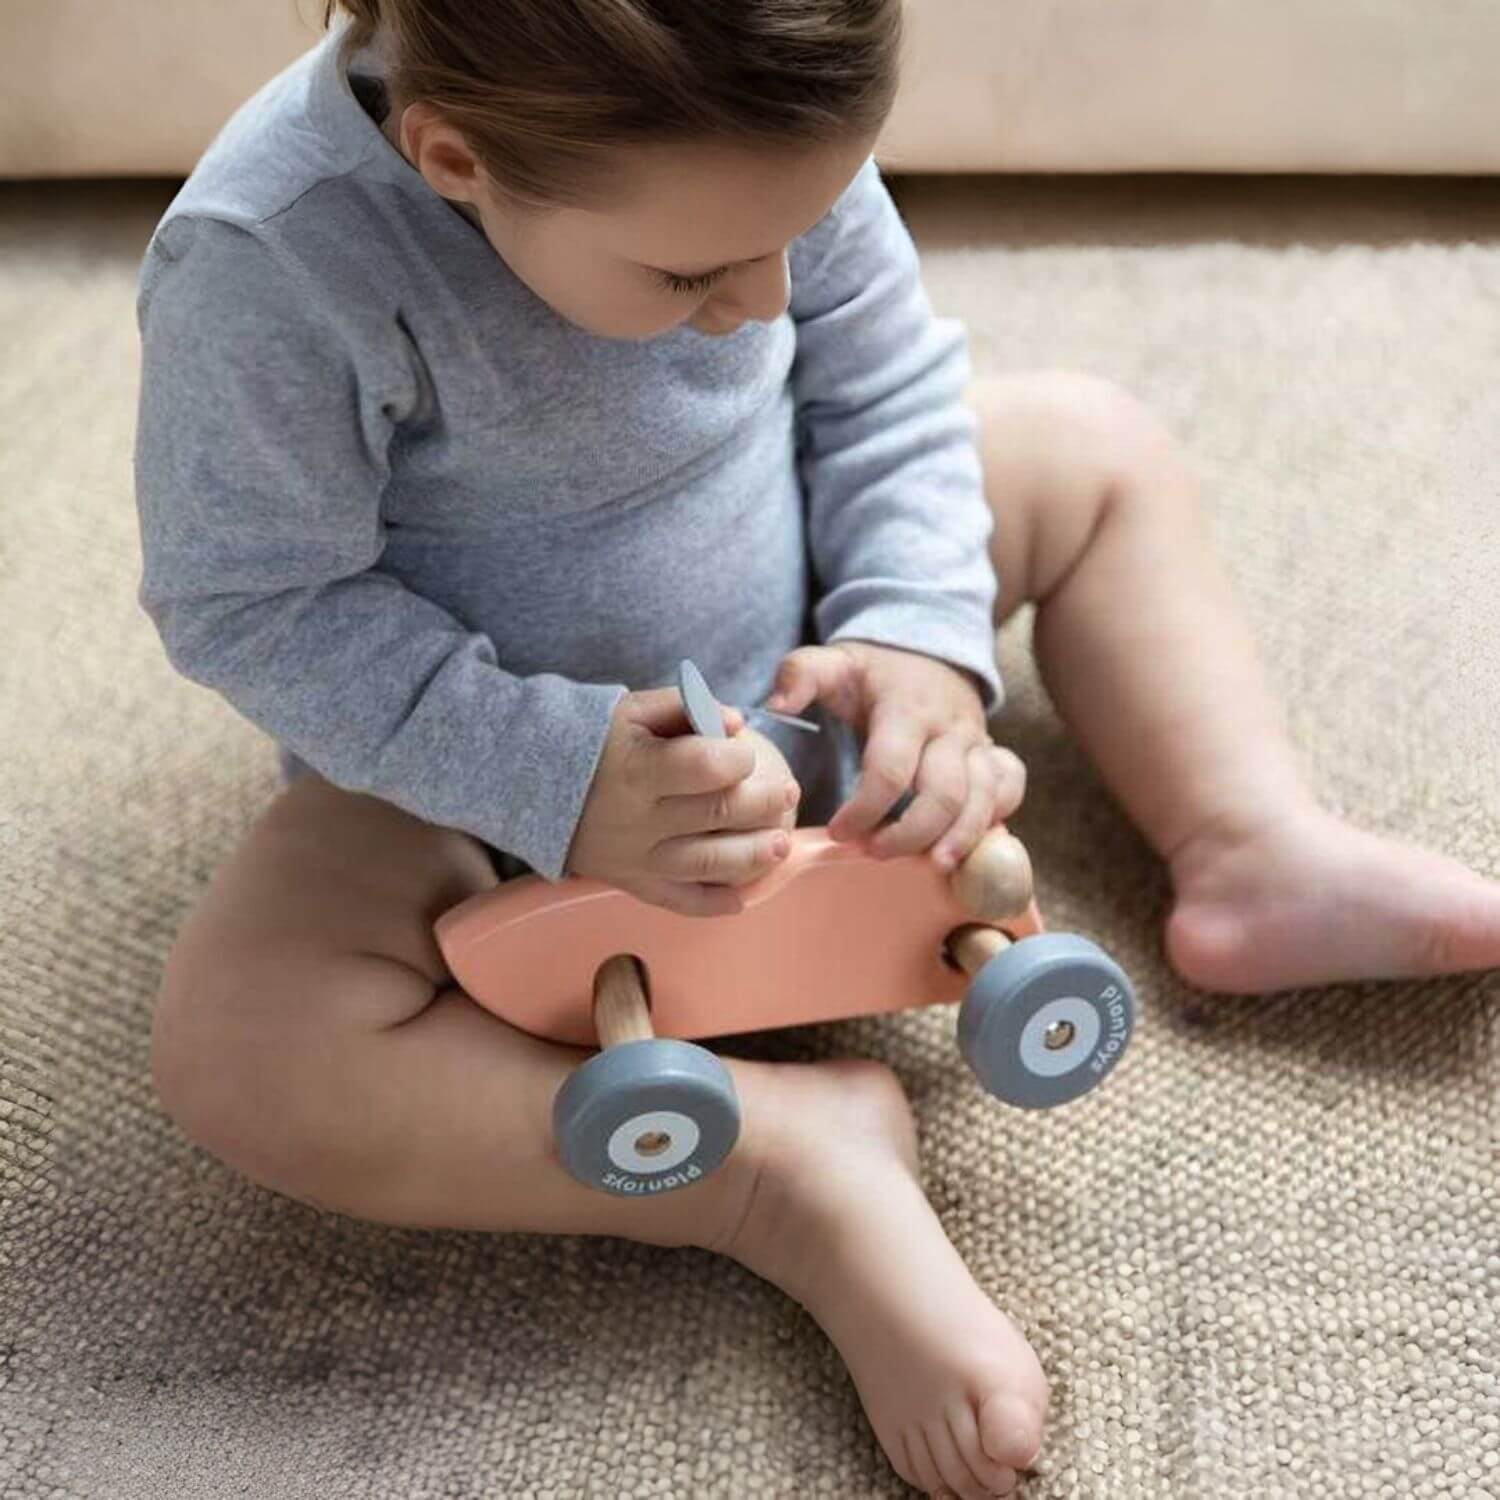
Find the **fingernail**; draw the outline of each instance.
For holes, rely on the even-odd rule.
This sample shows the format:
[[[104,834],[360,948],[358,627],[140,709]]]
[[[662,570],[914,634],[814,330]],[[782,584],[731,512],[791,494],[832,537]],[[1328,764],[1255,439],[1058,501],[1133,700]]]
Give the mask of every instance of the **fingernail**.
[[[783,798],[783,804],[785,808],[790,808],[798,802],[800,793],[798,788],[794,785],[789,785],[785,790]]]
[[[790,849],[790,840],[784,832],[776,834],[772,841],[772,854],[777,859],[784,858]]]

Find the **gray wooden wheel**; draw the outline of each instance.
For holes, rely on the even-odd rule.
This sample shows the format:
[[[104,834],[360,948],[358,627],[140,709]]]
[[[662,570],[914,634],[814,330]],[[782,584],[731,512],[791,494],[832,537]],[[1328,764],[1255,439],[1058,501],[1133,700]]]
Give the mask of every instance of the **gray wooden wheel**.
[[[689,1186],[717,1169],[732,1150],[740,1130],[740,1109],[730,1073],[713,1052],[674,1038],[624,1042],[598,1053],[569,1076],[553,1101],[553,1132],[559,1155],[568,1171],[587,1186],[625,1196],[647,1195]]]
[[[1132,987],[1123,970],[1099,946],[1073,933],[1044,933],[1020,940],[998,953],[974,976],[959,1013],[958,1040],[961,1052],[986,1090],[1004,1101],[1025,1108],[1046,1108],[1069,1102],[1100,1084],[1122,1056],[1133,1028],[1134,1002]]]

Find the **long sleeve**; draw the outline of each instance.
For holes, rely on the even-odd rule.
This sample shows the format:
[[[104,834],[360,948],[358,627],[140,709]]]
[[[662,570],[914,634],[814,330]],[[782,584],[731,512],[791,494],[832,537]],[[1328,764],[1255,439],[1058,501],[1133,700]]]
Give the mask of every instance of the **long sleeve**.
[[[987,547],[992,525],[974,439],[974,419],[961,399],[969,368],[961,326],[933,316],[919,277],[916,251],[872,161],[867,163],[828,216],[793,248],[791,312],[798,329],[793,375],[810,552],[820,591],[813,620],[820,641],[857,638],[920,651],[969,670],[980,680],[986,714],[1000,706],[1002,692],[994,655],[993,610],[997,586]]]
[[[394,317],[371,315],[360,339],[349,338],[315,299],[298,298],[296,269],[255,235],[210,219],[179,219],[152,245],[140,297],[143,371],[136,458],[137,497],[144,566],[138,600],[154,621],[172,665],[218,694],[338,787],[375,794],[430,822],[458,828],[521,857],[546,878],[559,879],[623,684],[583,683],[548,673],[520,677],[501,669],[496,644],[380,568],[386,533],[380,501],[404,422],[420,421],[427,392],[422,363]],[[361,288],[350,288],[349,305],[361,307]]]

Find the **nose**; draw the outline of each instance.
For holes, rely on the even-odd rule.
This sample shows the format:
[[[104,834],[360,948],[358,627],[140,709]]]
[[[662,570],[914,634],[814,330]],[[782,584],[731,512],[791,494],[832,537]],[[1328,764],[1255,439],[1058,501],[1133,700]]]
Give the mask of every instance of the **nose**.
[[[714,300],[715,310],[732,317],[767,322],[775,320],[786,310],[789,300],[789,282],[786,253],[782,252],[739,268],[729,277]]]

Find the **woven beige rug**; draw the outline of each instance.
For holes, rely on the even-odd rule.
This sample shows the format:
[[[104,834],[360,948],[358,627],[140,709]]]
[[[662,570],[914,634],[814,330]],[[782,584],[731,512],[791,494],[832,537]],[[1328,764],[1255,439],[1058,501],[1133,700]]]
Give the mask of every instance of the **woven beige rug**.
[[[0,1495],[26,1500],[558,1497],[896,1496],[843,1370],[805,1314],[732,1263],[618,1242],[393,1230],[311,1210],[248,1184],[182,1139],[155,1106],[147,1072],[149,1009],[162,958],[190,903],[276,786],[269,745],[213,697],[176,678],[133,599],[139,560],[129,477],[134,391],[133,275],[162,187],[0,188],[0,1399]],[[916,1101],[930,1194],[977,1277],[1026,1327],[1055,1383],[1055,1417],[1033,1498],[1472,1496],[1500,1495],[1500,1207],[1495,1136],[1500,975],[1231,1000],[1188,993],[1162,964],[1163,877],[1053,720],[1026,667],[1024,624],[1003,642],[1014,697],[1005,730],[1032,766],[1032,793],[1018,828],[1033,850],[1048,918],[1102,940],[1136,976],[1145,1012],[1132,1055],[1105,1090],[1053,1115],[1011,1114],[982,1095],[953,1048],[953,1014],[930,1012],[775,1034],[752,1044],[765,1057],[872,1054],[896,1066]],[[1425,839],[1500,877],[1500,184],[1120,184],[916,185],[905,199],[925,244],[934,300],[970,321],[980,370],[1064,364],[1116,376],[1169,416],[1199,456],[1220,537],[1314,778],[1332,803],[1368,824]]]

